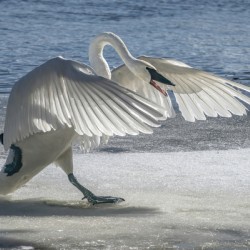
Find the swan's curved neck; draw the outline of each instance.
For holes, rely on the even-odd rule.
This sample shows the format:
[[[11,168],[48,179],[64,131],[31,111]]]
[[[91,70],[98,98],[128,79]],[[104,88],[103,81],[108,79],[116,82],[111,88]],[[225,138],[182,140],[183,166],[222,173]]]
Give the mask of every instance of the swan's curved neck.
[[[111,72],[109,66],[107,62],[103,56],[103,50],[106,45],[111,45],[116,51],[127,66],[129,67],[132,63],[135,58],[131,55],[126,46],[123,42],[119,37],[112,33],[102,33],[94,38],[94,39],[90,45],[89,50],[89,60],[91,65],[95,71],[97,75],[102,76],[106,78],[111,79]]]

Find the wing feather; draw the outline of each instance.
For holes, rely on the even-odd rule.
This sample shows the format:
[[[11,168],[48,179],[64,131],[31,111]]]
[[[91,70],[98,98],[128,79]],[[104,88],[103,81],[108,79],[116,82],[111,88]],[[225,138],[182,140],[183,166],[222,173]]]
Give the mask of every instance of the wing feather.
[[[61,125],[65,123],[65,124],[69,125],[69,122],[64,115],[62,109],[59,107],[61,107],[59,99],[59,95],[57,92],[56,86],[53,84],[52,84],[48,86],[48,90],[49,94],[48,100],[46,100],[47,119],[53,130],[57,130],[56,129],[58,125],[57,123],[61,124]],[[58,119],[54,119],[54,117],[57,113],[58,115]]]
[[[115,106],[116,104],[112,98],[114,97],[111,93],[108,97],[107,91],[99,86],[100,85],[96,85],[95,88],[98,92],[99,90],[99,95],[105,96],[105,101],[103,107],[104,109],[109,111],[111,110],[115,110]],[[120,118],[121,113],[117,112],[115,112],[113,113],[114,117],[114,120],[116,120],[116,122],[112,123],[117,126],[117,128],[123,129],[122,130],[123,132],[128,133],[134,134],[134,130],[131,130],[126,122],[125,123],[121,117]],[[121,112],[123,111],[118,110]],[[92,87],[94,86],[89,86]]]
[[[155,58],[142,56],[138,58],[147,62],[153,65],[157,70],[160,73],[176,85],[174,86],[167,86],[160,83],[161,87],[173,92],[173,97],[175,98],[182,115],[187,121],[204,120],[208,116],[216,117],[218,115],[225,117],[231,117],[232,114],[239,115],[245,115],[247,109],[242,102],[250,104],[250,98],[238,90],[239,89],[250,92],[250,87],[219,77],[201,70],[195,69],[184,63],[172,59],[160,58]],[[128,71],[128,68],[124,65],[112,70],[112,79],[122,86],[125,86],[135,91],[145,97],[151,99],[156,103],[163,106],[167,111],[167,117],[172,117],[174,113],[171,101],[168,103],[163,101],[163,95],[160,96],[160,91],[157,97],[153,95],[154,91],[151,91],[152,87],[146,83],[142,83],[138,78]],[[127,83],[129,79],[129,85]]]
[[[218,113],[216,111],[213,106],[214,102],[213,98],[211,98],[208,94],[204,88],[202,91],[197,92],[194,94],[194,98],[199,105],[201,106],[204,111],[204,112],[207,116],[216,117],[217,117]],[[187,76],[187,81],[189,85],[192,85],[196,87],[195,82],[195,81],[190,80]]]
[[[84,95],[81,94],[81,89],[74,85],[71,86],[75,89],[74,90],[76,95],[77,107],[78,111],[80,115],[81,119],[80,124],[81,122],[81,127],[82,133],[88,135],[88,136],[92,136],[94,132],[94,134],[99,134],[98,130],[94,127],[93,129],[93,126],[89,117],[84,107],[86,104],[87,103],[85,99]]]
[[[88,82],[85,87],[84,85],[84,91],[81,92],[81,96],[78,96],[79,100],[81,100],[81,97],[84,97],[86,104],[82,105],[85,106],[86,106],[88,117],[90,118],[92,126],[95,125],[95,134],[101,136],[102,134],[111,135],[109,130],[105,128],[102,123],[98,118],[97,114],[96,113],[96,108],[97,110],[96,104],[91,98],[88,94],[87,91],[89,84]],[[78,85],[77,83],[71,86],[75,88],[75,92],[77,91],[77,87]],[[81,118],[84,119],[84,117]]]
[[[64,83],[64,79],[62,78],[61,80],[62,84],[52,84],[48,85],[51,87],[52,94],[51,97],[54,98],[50,101],[54,103],[54,111],[53,116],[58,115],[58,121],[52,117],[56,124],[56,127],[59,126],[59,127],[63,125],[64,124],[69,127],[72,127],[71,120],[70,122],[71,117],[70,112],[70,108],[67,94],[66,93]],[[56,83],[56,80],[53,81]],[[60,125],[57,124],[59,122]]]
[[[216,98],[217,96],[216,92],[210,90],[212,89],[208,88],[205,88],[203,83],[200,80],[196,79],[192,79],[192,82],[196,83],[197,86],[203,86],[203,91],[201,91],[199,92],[202,97],[211,108],[219,115],[223,117],[231,117],[231,114],[223,107],[223,103],[222,99],[218,98]]]
[[[102,96],[99,92],[97,88],[95,88],[90,84],[89,88],[87,90],[88,95],[91,97],[96,104],[96,107],[97,117],[100,117],[106,128],[109,128],[109,136],[116,135],[123,136],[126,134],[123,132],[124,131],[118,128],[123,127],[119,122],[117,118],[117,115],[115,115],[115,119],[112,118],[114,118],[114,114],[111,112],[104,100]]]
[[[205,120],[206,118],[204,115],[203,110],[201,110],[200,106],[194,101],[193,97],[194,95],[192,94],[188,95],[184,94],[180,94],[180,95],[192,118],[193,119],[190,121],[195,121],[195,119],[201,120]],[[188,85],[181,77],[178,79],[172,75],[171,74],[171,79],[173,79],[173,82],[179,82],[182,84],[178,84],[179,91],[184,93],[187,92],[193,92],[192,87],[192,85]]]
[[[69,96],[69,102],[71,109],[72,116],[71,117],[71,122],[73,123],[73,127],[74,127],[76,132],[80,135],[83,135],[83,132],[81,128],[83,127],[82,125],[81,118],[79,112],[77,102],[77,100],[78,99],[70,97],[73,95],[74,97],[74,93],[75,93],[71,84],[67,84]]]
[[[151,102],[147,99],[144,98],[139,95],[136,95],[136,93],[130,92],[131,93],[126,93],[124,89],[124,91],[120,91],[119,88],[119,86],[115,84],[111,85],[107,85],[106,88],[110,89],[110,91],[115,92],[113,91],[118,90],[117,93],[121,98],[129,104],[131,104],[135,107],[136,107],[146,114],[156,119],[161,119],[162,117],[162,113],[165,113],[165,110],[159,105]]]
[[[208,91],[212,97],[213,96],[215,100],[217,100],[218,105],[220,103],[222,108],[225,110],[227,110],[234,114],[237,114],[242,115],[242,112],[237,109],[237,106],[240,106],[240,104],[238,101],[234,100],[233,96],[229,96],[226,92],[216,86],[215,86],[208,81],[204,81],[202,78],[201,81],[208,90]],[[237,104],[238,102],[239,104],[239,105]],[[223,114],[222,115],[223,117]]]
[[[35,106],[35,98],[34,94],[28,97],[31,99],[29,101],[30,105],[27,105],[29,114],[29,118],[28,122],[29,126],[29,134],[31,134],[31,135],[36,133],[35,126],[34,118],[35,120],[36,118],[36,113],[34,112]],[[7,114],[6,121],[10,120],[12,117],[12,120],[14,120],[13,117],[8,116],[8,111]],[[8,131],[16,131],[14,130],[9,129],[8,124],[5,124],[5,127],[8,127]],[[17,139],[13,136],[11,139],[11,143]],[[18,122],[21,119],[17,119]],[[6,143],[5,141],[4,139],[4,143]],[[13,102],[8,101],[11,103]],[[15,134],[13,133],[12,133],[13,135]],[[9,109],[9,104],[8,107]],[[7,118],[10,117],[9,119]],[[10,113],[12,113],[11,111]],[[10,97],[11,99],[11,96]],[[25,139],[25,136],[24,137]]]
[[[195,88],[196,90],[198,86],[196,85],[194,81],[190,80],[188,77],[184,79],[186,85],[187,84],[192,89],[193,93],[190,94],[194,101],[200,108],[204,113],[205,114],[208,116],[216,117],[217,115],[217,114],[213,108],[211,107],[210,103],[211,102],[207,99],[210,98],[208,94],[207,94],[205,89],[202,90],[198,92],[195,92]]]
[[[107,101],[112,105],[113,104],[112,108],[119,116],[123,121],[124,126],[126,123],[126,133],[137,135],[139,131],[145,133],[150,133],[153,131],[146,125],[144,125],[137,120],[135,119],[135,115],[134,111],[129,102],[128,99],[123,99],[124,96],[118,91],[114,89],[110,89],[110,88],[106,86],[106,89],[102,88],[102,90],[106,93],[109,98]]]
[[[228,92],[229,95],[234,96],[238,98],[244,102],[248,104],[250,104],[250,98],[235,89],[236,88],[241,89],[250,92],[250,88],[247,86],[227,80],[224,79],[219,77],[217,78],[212,75],[204,74],[202,71],[200,74],[203,78],[208,79],[214,84],[214,83],[218,83],[216,85],[217,87],[222,89],[227,92]],[[228,83],[227,85],[225,82],[225,81]],[[232,86],[236,87],[234,88]],[[221,84],[218,84],[219,83]]]
[[[231,116],[230,113],[221,106],[220,102],[223,102],[223,98],[221,101],[220,99],[216,98],[217,94],[217,93],[212,91],[210,88],[206,88],[204,83],[201,80],[197,81],[197,79],[192,79],[192,82],[196,82],[196,88],[194,89],[202,89],[197,93],[204,91],[208,94],[209,98],[209,99],[206,98],[208,104],[211,104],[216,111],[222,116],[229,117]],[[190,96],[194,94],[193,90],[190,89],[184,90],[180,87],[178,87],[174,93],[179,93],[183,95],[184,96]],[[180,78],[184,78],[182,77],[184,76],[178,76],[179,78],[177,79],[173,79],[177,86],[183,86],[183,82],[180,81]],[[188,83],[190,83],[185,79],[183,80]],[[171,77],[170,75],[170,79],[172,79]],[[192,108],[189,109],[192,110]],[[198,119],[198,117],[195,118]]]
[[[109,136],[116,135],[124,136],[125,134],[152,133],[150,126],[158,126],[157,121],[163,119],[165,111],[158,105],[134,93],[130,90],[124,88],[104,78],[95,75],[89,67],[76,62],[59,58],[54,58],[35,69],[19,80],[14,86],[11,92],[8,103],[4,132],[4,144],[6,151],[10,145],[26,138],[34,134],[44,132],[72,127],[79,136],[84,146],[85,150],[89,149],[100,144],[100,141],[107,141]]]
[[[208,87],[210,87],[222,97],[227,103],[227,104],[225,107],[232,113],[241,115],[246,114],[246,110],[244,105],[240,102],[236,100],[234,96],[237,95],[236,91],[232,91],[230,88],[230,87],[225,86],[222,84],[213,84],[215,83],[211,80],[207,80],[203,78],[202,77],[202,82]]]
[[[129,129],[128,124],[126,124],[120,116],[120,112],[116,112],[116,110],[113,106],[117,104],[111,99],[112,97],[112,95],[108,96],[104,90],[98,88],[93,88],[93,86],[90,86],[90,88],[97,93],[97,94],[101,101],[102,100],[104,105],[101,105],[103,111],[108,118],[109,116],[109,120],[115,125],[118,130],[117,135],[121,135],[124,136]]]
[[[148,102],[148,101],[144,99],[144,100],[139,96],[137,96],[138,100],[143,101],[141,102],[138,101],[133,99],[134,92],[133,94],[131,93],[128,95],[119,91],[119,92],[116,93],[127,103],[127,107],[125,107],[121,102],[122,107],[128,110],[128,112],[132,112],[133,115],[141,121],[151,126],[158,126],[156,122],[158,120],[162,118],[158,110],[163,108],[155,106],[155,111],[152,107],[155,105],[153,103],[151,108]],[[110,89],[111,91],[115,91],[114,89]],[[164,113],[164,110],[162,110],[162,113]]]

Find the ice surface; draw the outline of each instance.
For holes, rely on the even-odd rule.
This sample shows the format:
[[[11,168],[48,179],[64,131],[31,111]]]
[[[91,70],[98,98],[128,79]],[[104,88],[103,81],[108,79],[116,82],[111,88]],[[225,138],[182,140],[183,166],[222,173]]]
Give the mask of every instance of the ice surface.
[[[81,200],[82,196],[68,181],[66,176],[60,169],[53,166],[48,167],[31,181],[9,197],[0,199],[0,249],[8,248],[15,249],[181,249],[250,249],[250,168],[249,148],[239,150],[181,152],[159,153],[108,153],[74,154],[75,173],[81,183],[98,195],[111,195],[124,197],[127,201],[114,205],[104,205],[92,206]],[[0,158],[0,163],[4,164],[4,160]]]

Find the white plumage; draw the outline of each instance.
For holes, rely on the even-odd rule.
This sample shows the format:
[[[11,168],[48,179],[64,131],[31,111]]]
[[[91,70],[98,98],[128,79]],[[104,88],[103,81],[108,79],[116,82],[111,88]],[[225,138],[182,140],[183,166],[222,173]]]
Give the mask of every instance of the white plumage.
[[[193,68],[181,62],[171,59],[146,57],[142,56],[137,59],[132,56],[120,38],[111,33],[103,33],[95,38],[91,44],[89,52],[90,60],[93,69],[86,65],[59,57],[50,60],[35,69],[23,77],[14,86],[9,97],[3,139],[6,151],[12,144],[22,150],[21,169],[15,169],[14,163],[9,167],[7,163],[2,169],[0,175],[0,193],[6,194],[15,190],[52,162],[56,162],[67,174],[70,180],[84,195],[91,204],[122,201],[124,199],[112,197],[97,197],[78,183],[73,174],[72,151],[72,143],[80,141],[85,150],[98,146],[102,140],[107,141],[109,137],[114,135],[123,136],[127,134],[136,135],[140,132],[145,133],[152,133],[151,127],[159,126],[157,121],[176,116],[170,97],[164,95],[165,91],[172,91],[183,117],[188,121],[205,120],[207,116],[218,116],[229,117],[233,114],[238,115],[245,115],[247,110],[240,100],[250,104],[250,98],[240,92],[237,88],[250,92],[250,88],[242,85]],[[106,44],[113,46],[125,63],[111,72],[107,63],[103,57],[103,49]],[[11,174],[7,175],[8,170]]]
[[[118,135],[123,136],[126,134],[151,133],[152,131],[149,126],[158,126],[156,121],[162,118],[165,111],[158,105],[153,103],[133,92],[120,86],[109,80],[102,77],[97,76],[91,68],[85,65],[69,60],[57,57],[40,66],[19,80],[12,89],[8,104],[6,118],[4,136],[4,145],[6,150],[13,144],[37,133],[62,129],[66,127],[73,128],[78,135],[82,136],[83,142],[88,137],[97,137]],[[88,149],[87,144],[84,148]]]
[[[231,117],[233,114],[238,115],[242,115],[246,114],[246,107],[239,100],[243,101],[250,105],[250,98],[243,94],[233,87],[250,92],[250,88],[246,86],[214,75],[197,69],[195,69],[186,64],[173,59],[161,58],[156,58],[141,56],[140,59],[151,64],[164,76],[172,82],[175,83],[175,86],[162,86],[172,91],[184,119],[193,123],[196,120],[205,120],[206,116],[215,117],[219,115],[223,117]],[[134,75],[129,73],[129,69],[124,65],[123,65],[113,70],[112,75],[112,79],[121,85],[126,86],[130,89],[151,100],[164,107],[168,112],[168,117],[174,117],[174,112],[170,100],[147,84]],[[168,109],[170,105],[171,111]]]

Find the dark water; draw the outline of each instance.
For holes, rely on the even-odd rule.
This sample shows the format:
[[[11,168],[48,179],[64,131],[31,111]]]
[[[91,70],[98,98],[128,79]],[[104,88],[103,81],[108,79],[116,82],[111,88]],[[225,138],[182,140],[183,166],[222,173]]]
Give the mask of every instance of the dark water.
[[[124,1],[112,0],[82,1],[78,0],[58,1],[31,1],[1,0],[0,5],[0,94],[8,93],[15,81],[35,67],[52,57],[59,55],[88,63],[88,46],[92,38],[97,34],[104,31],[111,31],[119,35],[125,42],[134,56],[144,55],[176,58],[196,67],[245,83],[250,84],[250,0],[188,1],[154,1],[150,0],[140,1]],[[164,122],[162,129],[157,129],[154,136],[148,136],[117,138],[113,139],[109,145],[100,150],[118,152],[123,150],[134,151],[163,151],[176,150],[223,149],[233,147],[248,147],[248,128],[249,123],[248,118],[241,118],[235,117],[231,119],[211,119],[207,122],[201,122],[193,124],[185,122],[180,118]],[[106,48],[105,54],[111,66],[117,66],[122,62],[111,48]],[[1,100],[1,129],[3,125],[6,98]]]

